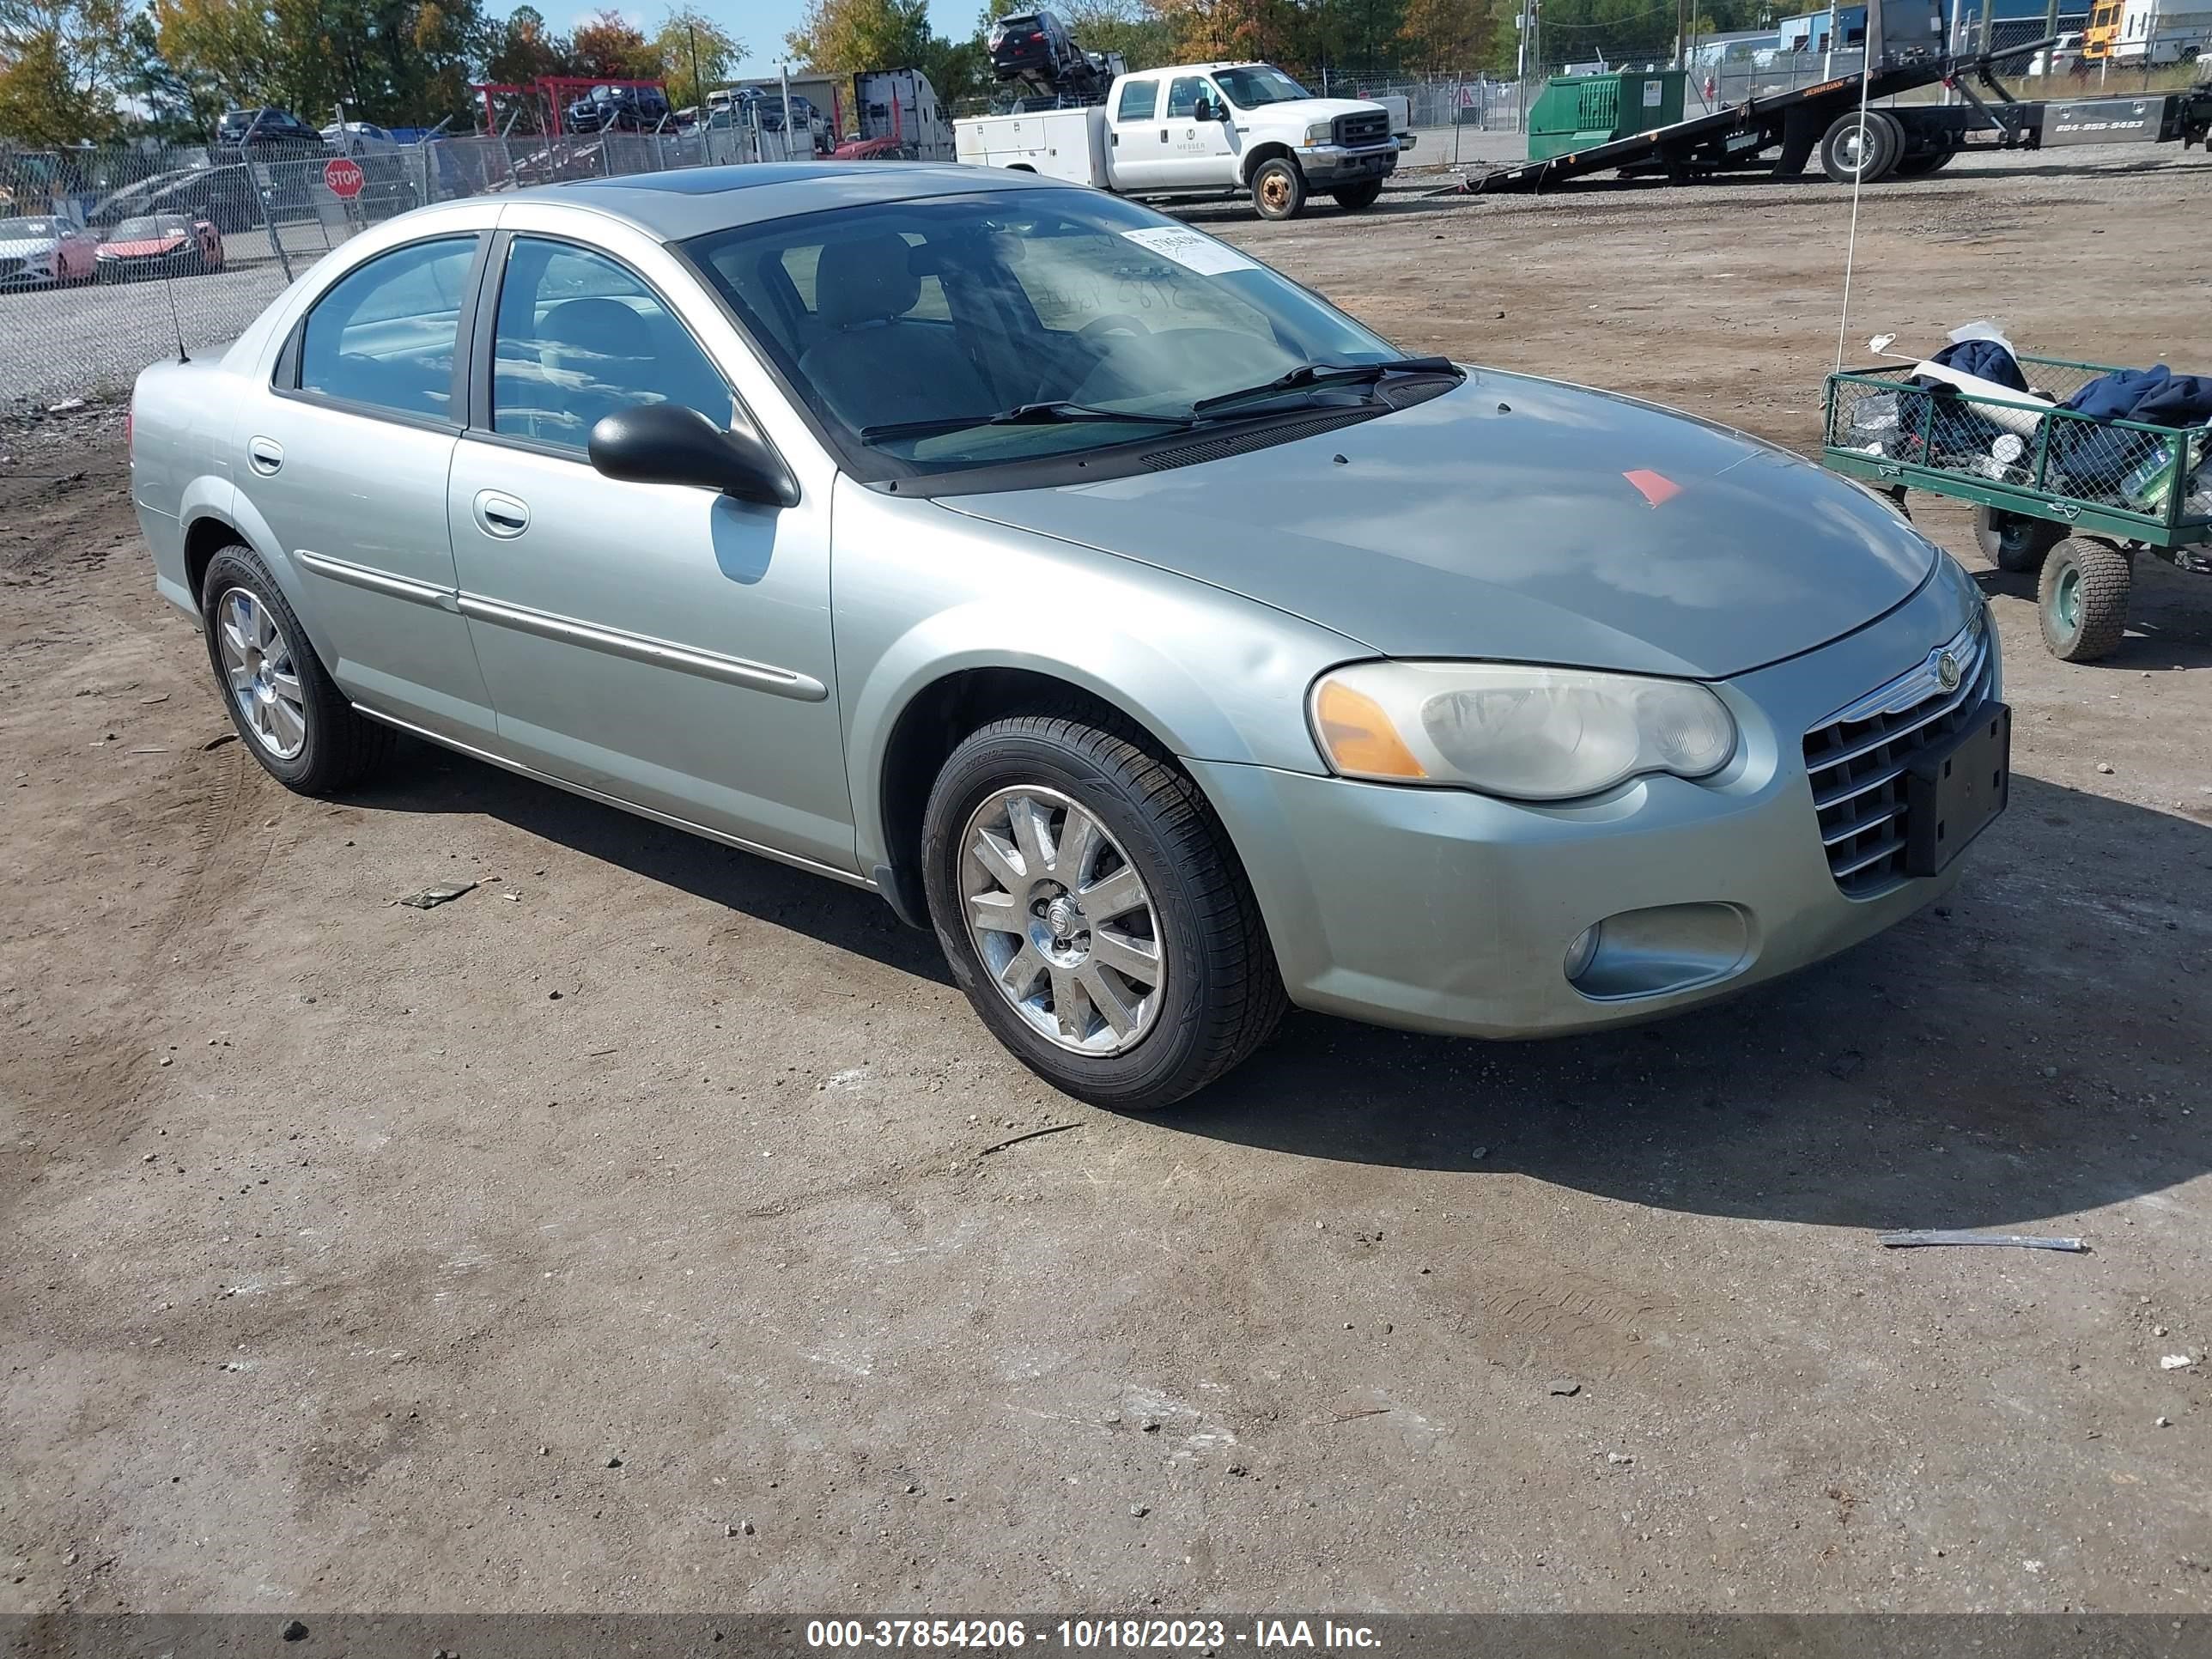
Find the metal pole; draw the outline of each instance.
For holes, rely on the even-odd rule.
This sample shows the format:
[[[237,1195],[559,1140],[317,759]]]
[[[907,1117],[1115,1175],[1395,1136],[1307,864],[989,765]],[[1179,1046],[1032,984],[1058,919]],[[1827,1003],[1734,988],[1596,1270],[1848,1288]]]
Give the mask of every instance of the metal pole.
[[[779,65],[781,80],[783,115],[783,145],[786,161],[789,161],[793,128],[793,118],[787,61]]]
[[[694,77],[694,109],[704,118],[707,107],[707,96],[701,74],[696,25],[687,17],[687,29],[690,37],[690,52]]]

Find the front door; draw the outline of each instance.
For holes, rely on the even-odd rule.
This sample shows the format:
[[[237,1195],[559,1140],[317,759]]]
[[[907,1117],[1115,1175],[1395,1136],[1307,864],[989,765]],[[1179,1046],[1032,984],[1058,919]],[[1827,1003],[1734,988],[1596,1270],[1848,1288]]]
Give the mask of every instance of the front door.
[[[1164,179],[1169,188],[1196,191],[1227,188],[1234,181],[1235,167],[1231,158],[1235,135],[1231,123],[1199,117],[1201,104],[1228,107],[1209,77],[1200,75],[1175,76],[1170,82],[1162,117]]]
[[[737,402],[684,313],[625,262],[552,236],[515,234],[493,251],[498,296],[469,426],[455,448],[447,500],[464,612],[492,696],[502,750],[550,775],[776,852],[849,872],[854,843],[830,645],[827,491],[787,509],[743,502],[702,489],[616,482],[593,471],[585,448],[593,424],[622,408],[664,400],[688,405],[726,427]]]
[[[269,381],[244,397],[234,433],[238,490],[292,565],[308,598],[319,651],[339,686],[365,705],[441,734],[480,743],[493,731],[490,706],[459,606],[445,497],[458,428],[456,361],[480,238],[460,234],[411,243],[369,260],[331,287],[295,328],[279,352]]]

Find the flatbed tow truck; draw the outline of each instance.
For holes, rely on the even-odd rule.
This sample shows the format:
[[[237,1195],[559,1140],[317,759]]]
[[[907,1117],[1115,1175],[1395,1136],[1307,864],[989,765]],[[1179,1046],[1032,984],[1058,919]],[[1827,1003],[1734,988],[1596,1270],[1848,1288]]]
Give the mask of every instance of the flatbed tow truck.
[[[1862,75],[1852,73],[1741,103],[1568,153],[1468,178],[1457,188],[1468,194],[1528,192],[1608,172],[1689,184],[1722,172],[1765,169],[1778,179],[1800,176],[1816,153],[1826,176],[1842,184],[1931,173],[1968,149],[2037,149],[2119,142],[2212,143],[2212,83],[2172,93],[2030,102],[2014,98],[1997,79],[1996,65],[2046,49],[2057,38],[2026,42],[1994,53],[1954,55],[1942,48],[1944,21],[1941,0],[1892,0],[1892,18],[1917,25],[1885,38],[1883,0],[1868,0],[1863,42],[1869,65],[1862,110]],[[1938,83],[1961,96],[1960,103],[1890,105],[1881,102]]]

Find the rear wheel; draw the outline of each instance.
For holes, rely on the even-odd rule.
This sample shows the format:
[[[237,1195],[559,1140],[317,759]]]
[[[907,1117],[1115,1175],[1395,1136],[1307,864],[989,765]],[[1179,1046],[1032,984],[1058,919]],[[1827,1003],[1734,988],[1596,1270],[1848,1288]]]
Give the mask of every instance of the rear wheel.
[[[287,787],[306,795],[338,793],[361,780],[389,753],[391,730],[358,714],[319,661],[296,616],[257,554],[240,543],[216,552],[203,580],[202,600],[209,656],[235,726],[257,762]]]
[[[2065,538],[2064,528],[2048,521],[2008,514],[1984,506],[1977,512],[1976,537],[1984,556],[1997,568],[2019,574],[2038,570],[2049,550]]]
[[[2132,560],[2111,543],[2076,536],[2063,539],[2051,550],[2043,565],[2039,590],[2040,622],[2046,647],[2055,657],[2068,662],[2092,662],[2110,654],[2124,637],[2132,574]]]
[[[1304,209],[1307,190],[1304,175],[1294,161],[1279,156],[1264,162],[1254,173],[1251,183],[1254,206],[1261,217],[1272,221],[1285,221],[1295,217]]]
[[[1894,118],[1882,111],[1852,111],[1838,118],[1829,128],[1820,144],[1821,166],[1828,177],[1838,184],[1873,183],[1886,176],[1896,164],[1902,144],[1902,130]]]
[[[1190,778],[1130,733],[1097,725],[1086,709],[1000,719],[963,740],[939,773],[924,813],[923,868],[932,921],[951,969],[982,1022],[1018,1059],[1059,1090],[1103,1107],[1133,1111],[1165,1107],[1204,1087],[1246,1058],[1273,1030],[1286,1002],[1279,972],[1249,884],[1218,820]]]
[[[1373,179],[1362,182],[1332,192],[1333,198],[1340,207],[1347,211],[1359,211],[1372,206],[1379,198],[1383,186],[1381,179]]]

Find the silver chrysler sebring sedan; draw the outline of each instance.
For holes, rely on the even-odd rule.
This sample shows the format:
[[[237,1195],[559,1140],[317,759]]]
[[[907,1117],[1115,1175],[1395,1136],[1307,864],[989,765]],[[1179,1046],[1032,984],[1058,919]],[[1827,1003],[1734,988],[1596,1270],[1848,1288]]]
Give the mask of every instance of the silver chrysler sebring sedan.
[[[2004,803],[2009,738],[1994,635],[1971,580],[1875,496],[1739,433],[1607,393],[1400,352],[1321,299],[1224,244],[1109,195],[974,167],[823,163],[681,171],[523,191],[412,211],[349,240],[282,295],[220,359],[149,368],[134,396],[133,493],[162,592],[204,629],[214,675],[250,752],[288,787],[319,794],[355,786],[402,731],[714,840],[872,890],[938,939],[981,1021],[1053,1085],[1103,1106],[1156,1108],[1200,1089],[1261,1044],[1288,1003],[1394,1025],[1500,1038],[1577,1031],[1682,1009],[1820,959],[1904,918],[1956,880],[1956,855]]]

